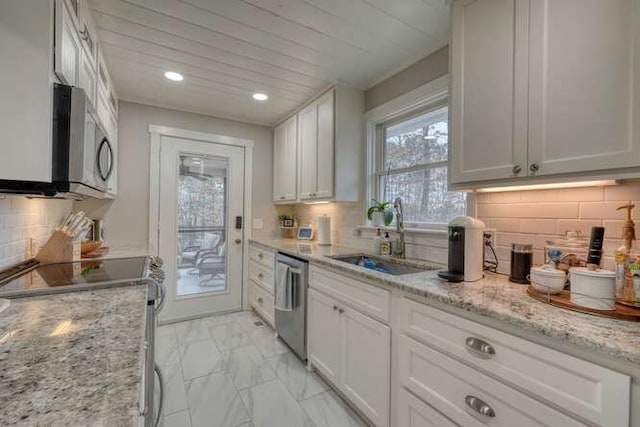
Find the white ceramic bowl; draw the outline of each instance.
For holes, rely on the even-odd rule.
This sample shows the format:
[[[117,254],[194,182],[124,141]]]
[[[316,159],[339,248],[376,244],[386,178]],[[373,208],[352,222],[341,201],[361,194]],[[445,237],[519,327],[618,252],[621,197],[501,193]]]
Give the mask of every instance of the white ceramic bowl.
[[[564,287],[567,280],[566,274],[564,271],[544,266],[532,267],[530,271],[530,281],[533,287],[539,292],[547,294],[558,294]]]
[[[585,307],[601,310],[615,310],[615,272],[601,269],[596,270],[592,270],[582,267],[572,267],[569,272],[571,284],[571,295],[570,299],[574,304]]]

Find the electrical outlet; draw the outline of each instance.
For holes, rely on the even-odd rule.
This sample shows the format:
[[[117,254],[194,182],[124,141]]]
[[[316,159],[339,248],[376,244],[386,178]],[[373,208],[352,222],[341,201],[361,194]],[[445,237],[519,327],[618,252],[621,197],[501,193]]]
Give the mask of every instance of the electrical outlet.
[[[490,246],[494,248],[496,247],[496,233],[497,233],[496,229],[485,229],[483,234],[484,240],[484,245],[486,246]]]

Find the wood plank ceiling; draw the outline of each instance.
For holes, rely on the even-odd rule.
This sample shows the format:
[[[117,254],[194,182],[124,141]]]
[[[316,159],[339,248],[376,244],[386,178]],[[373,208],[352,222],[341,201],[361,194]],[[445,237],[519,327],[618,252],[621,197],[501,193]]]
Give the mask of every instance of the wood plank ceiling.
[[[89,0],[90,6],[106,61],[119,99],[271,126],[284,118],[307,100],[332,84],[339,83],[365,89],[445,45],[448,39],[448,8],[443,0]],[[168,70],[180,72],[186,77],[178,83],[167,81],[163,75]],[[265,92],[270,98],[265,102],[256,102],[250,96],[255,92]]]

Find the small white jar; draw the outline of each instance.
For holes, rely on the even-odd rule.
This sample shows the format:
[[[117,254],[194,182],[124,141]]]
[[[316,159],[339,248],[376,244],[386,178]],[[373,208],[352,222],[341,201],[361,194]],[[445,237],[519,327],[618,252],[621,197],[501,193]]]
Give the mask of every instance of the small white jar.
[[[569,270],[569,274],[571,285],[571,294],[570,298],[571,302],[577,305],[589,308],[601,310],[615,310],[615,272],[601,269],[596,270],[592,270],[582,267],[573,267]]]

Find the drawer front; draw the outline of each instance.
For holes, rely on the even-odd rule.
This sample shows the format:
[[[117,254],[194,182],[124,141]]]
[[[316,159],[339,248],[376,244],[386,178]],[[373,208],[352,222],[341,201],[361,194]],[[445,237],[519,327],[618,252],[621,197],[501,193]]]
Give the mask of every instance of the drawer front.
[[[255,246],[256,245],[251,245],[249,249],[249,254],[250,258],[259,263],[269,268],[273,269],[275,264],[275,252]]]
[[[250,279],[261,286],[267,291],[273,295],[274,293],[274,283],[273,268],[269,268],[251,259],[249,263],[249,275]]]
[[[460,427],[455,423],[426,403],[412,394],[403,387],[399,387],[398,397],[397,420],[391,425],[406,427]]]
[[[371,316],[388,324],[390,320],[390,292],[358,280],[352,279],[317,266],[311,265],[309,275],[309,286],[321,291],[354,308],[364,314]]]
[[[249,296],[250,304],[261,317],[272,327],[274,327],[274,297],[268,293],[261,287],[252,281],[250,281]]]
[[[447,353],[526,391],[540,399],[546,400],[599,425],[616,426],[629,426],[630,377],[588,362],[459,317],[403,297],[399,305],[399,316],[400,332]]]
[[[585,425],[508,386],[440,352],[422,344],[404,335],[399,336],[399,383],[452,420],[456,424],[472,427],[480,427],[488,424],[495,427],[534,426],[583,426]]]

